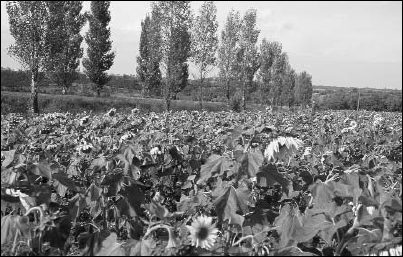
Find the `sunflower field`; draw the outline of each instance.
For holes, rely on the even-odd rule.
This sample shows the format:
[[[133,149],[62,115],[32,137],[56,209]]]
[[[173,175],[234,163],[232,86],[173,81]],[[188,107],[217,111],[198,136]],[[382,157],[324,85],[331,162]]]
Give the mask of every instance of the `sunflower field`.
[[[112,109],[105,114],[79,113],[53,113],[30,117],[13,114],[1,115],[1,256],[18,255],[120,256],[163,255],[238,255],[259,256],[294,255],[300,256],[381,255],[402,255],[402,113],[331,111],[312,113],[307,111],[287,112],[179,112],[149,113],[134,108],[131,113],[120,113]]]

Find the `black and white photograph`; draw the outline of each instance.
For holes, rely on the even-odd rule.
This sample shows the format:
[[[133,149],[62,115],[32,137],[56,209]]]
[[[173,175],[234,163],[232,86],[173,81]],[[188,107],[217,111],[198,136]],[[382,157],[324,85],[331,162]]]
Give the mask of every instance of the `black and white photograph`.
[[[402,256],[402,1],[1,1],[1,256]]]

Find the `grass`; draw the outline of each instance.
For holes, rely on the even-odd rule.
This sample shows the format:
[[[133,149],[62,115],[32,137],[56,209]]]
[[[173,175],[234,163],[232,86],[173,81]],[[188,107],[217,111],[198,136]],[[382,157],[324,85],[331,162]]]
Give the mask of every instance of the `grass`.
[[[137,108],[147,111],[161,112],[165,110],[165,100],[161,99],[134,97],[95,97],[71,95],[62,95],[46,94],[38,93],[39,107],[41,113],[60,112],[64,112],[68,111],[72,113],[81,112],[85,110],[90,111],[91,109],[94,113],[105,112],[112,108],[116,108],[119,111],[125,111]],[[26,113],[28,108],[30,93],[22,92],[11,92],[1,91],[1,114],[12,112],[21,113]],[[171,110],[200,110],[200,106],[199,102],[183,100],[172,100],[171,105]],[[225,103],[213,102],[203,102],[203,109],[210,111],[220,111],[228,109]]]

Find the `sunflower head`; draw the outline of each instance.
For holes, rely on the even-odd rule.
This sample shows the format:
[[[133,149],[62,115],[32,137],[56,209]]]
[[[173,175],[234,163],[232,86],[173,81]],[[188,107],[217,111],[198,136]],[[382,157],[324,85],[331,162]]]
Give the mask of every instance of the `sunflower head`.
[[[203,215],[201,215],[192,222],[191,226],[187,226],[188,229],[190,233],[191,244],[194,246],[199,247],[206,249],[210,249],[214,244],[217,237],[217,234],[218,230],[212,222],[212,217],[208,217]]]

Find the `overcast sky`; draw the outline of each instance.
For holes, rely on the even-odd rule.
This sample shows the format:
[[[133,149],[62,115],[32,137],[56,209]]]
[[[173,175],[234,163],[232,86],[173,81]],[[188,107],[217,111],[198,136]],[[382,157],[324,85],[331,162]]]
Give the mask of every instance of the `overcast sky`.
[[[257,28],[260,29],[259,44],[262,38],[279,41],[283,46],[283,51],[287,52],[291,66],[298,72],[305,70],[312,75],[314,85],[319,85],[349,87],[363,87],[401,89],[402,85],[402,2],[383,1],[375,2],[336,2],[318,1],[313,2],[240,1],[216,2],[219,36],[229,10],[239,10],[242,16],[248,8],[257,8]],[[111,36],[116,57],[110,72],[116,74],[135,74],[141,28],[141,21],[150,10],[150,2],[134,2],[112,1],[110,9],[111,13]],[[1,66],[19,69],[20,65],[7,55],[7,47],[14,41],[9,32],[8,17],[5,6],[5,1],[1,1]],[[203,2],[192,2],[193,11],[197,12]],[[89,10],[90,2],[84,1],[84,10]],[[85,26],[82,35],[89,28]]]

